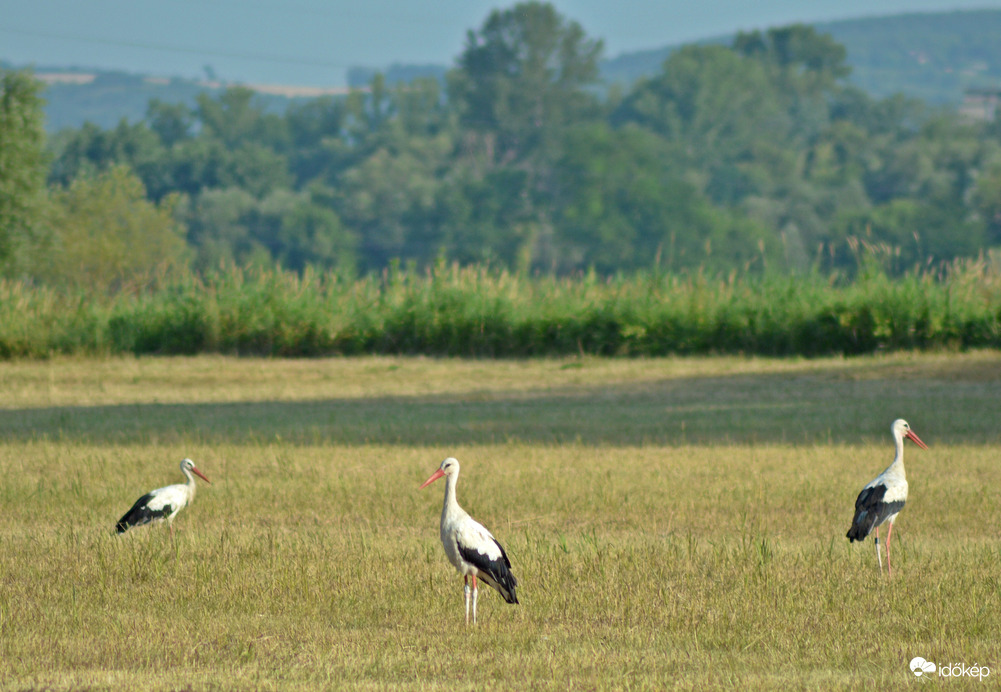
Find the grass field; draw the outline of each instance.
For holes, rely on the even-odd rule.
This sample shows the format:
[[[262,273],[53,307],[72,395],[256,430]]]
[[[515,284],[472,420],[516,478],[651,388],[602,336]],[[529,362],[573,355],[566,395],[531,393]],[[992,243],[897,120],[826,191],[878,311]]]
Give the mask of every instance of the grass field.
[[[907,668],[912,657],[990,667],[989,680],[932,678],[927,683],[980,689],[1001,677],[1001,353],[901,354],[850,359],[570,359],[501,361],[388,358],[266,360],[213,357],[0,362],[0,689],[430,689],[897,688],[920,683]],[[505,544],[519,581],[520,606],[508,606],[493,591],[481,590],[478,626],[464,627],[461,579],[446,561],[437,536],[443,485],[416,488],[448,454],[463,462],[458,500]],[[858,490],[893,459],[890,422],[904,416],[931,449],[906,449],[911,497],[894,530],[894,580],[879,577],[872,543],[849,545],[845,536]],[[145,490],[182,480],[177,464],[189,455],[212,480],[175,522],[175,540],[159,526],[112,536],[113,523]]]

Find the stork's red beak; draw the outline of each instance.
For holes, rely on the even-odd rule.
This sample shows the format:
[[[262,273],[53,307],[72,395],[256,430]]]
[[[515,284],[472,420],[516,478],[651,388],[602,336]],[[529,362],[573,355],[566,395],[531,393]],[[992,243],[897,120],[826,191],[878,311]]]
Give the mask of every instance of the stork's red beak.
[[[905,437],[910,439],[921,448],[927,450],[928,448],[918,437],[916,434],[909,430],[905,433]]]
[[[192,466],[191,469],[193,473],[208,483],[211,483],[207,477],[200,471],[199,471],[197,467]]]
[[[419,490],[424,488],[433,482],[444,476],[445,474],[443,470],[439,468],[436,472],[429,477],[420,487]]]

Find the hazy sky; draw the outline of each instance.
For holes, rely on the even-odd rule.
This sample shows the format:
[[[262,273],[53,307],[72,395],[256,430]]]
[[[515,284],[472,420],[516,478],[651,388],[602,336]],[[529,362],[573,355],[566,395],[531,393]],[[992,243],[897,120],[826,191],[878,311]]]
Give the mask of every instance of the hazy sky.
[[[463,48],[466,32],[479,27],[491,10],[516,4],[473,0],[368,0],[361,2],[325,0],[0,0],[0,59],[17,65],[94,67],[165,76],[202,77],[208,64],[220,78],[236,81],[321,86],[343,85],[345,67],[356,66],[385,67],[394,62],[451,64]],[[728,0],[554,0],[552,4],[567,18],[579,21],[589,36],[604,39],[606,57],[750,29],[799,22],[811,22],[918,11],[1001,8],[1001,0]]]

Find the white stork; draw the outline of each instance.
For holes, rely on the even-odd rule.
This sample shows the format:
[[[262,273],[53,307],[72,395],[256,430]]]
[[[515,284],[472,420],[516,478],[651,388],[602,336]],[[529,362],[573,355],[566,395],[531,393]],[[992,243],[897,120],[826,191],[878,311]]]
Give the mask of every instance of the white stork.
[[[903,460],[905,436],[923,449],[929,449],[910,428],[909,424],[903,419],[898,419],[893,422],[891,429],[895,440],[896,450],[895,458],[891,465],[864,487],[858,496],[855,505],[855,512],[851,527],[846,535],[850,542],[862,541],[875,529],[875,543],[878,563],[882,574],[882,563],[879,542],[879,526],[888,521],[889,525],[886,542],[889,576],[893,577],[890,561],[890,539],[894,520],[899,512],[904,507],[908,493],[908,487]]]
[[[497,590],[507,603],[518,604],[515,589],[517,581],[511,570],[511,564],[502,546],[487,529],[468,515],[457,503],[455,490],[460,470],[459,462],[450,456],[444,460],[437,471],[420,486],[421,490],[444,475],[446,482],[440,525],[440,537],[448,558],[465,580],[464,593],[467,625],[469,623],[470,599],[472,603],[472,622],[476,624],[476,614],[478,589],[477,582],[478,577]],[[468,583],[472,576],[472,590]]]
[[[211,482],[195,465],[191,459],[185,457],[180,464],[180,469],[187,478],[187,483],[166,486],[153,490],[139,498],[116,524],[116,531],[120,534],[132,527],[165,520],[173,533],[172,522],[177,513],[193,501],[196,489],[194,474],[207,482]]]

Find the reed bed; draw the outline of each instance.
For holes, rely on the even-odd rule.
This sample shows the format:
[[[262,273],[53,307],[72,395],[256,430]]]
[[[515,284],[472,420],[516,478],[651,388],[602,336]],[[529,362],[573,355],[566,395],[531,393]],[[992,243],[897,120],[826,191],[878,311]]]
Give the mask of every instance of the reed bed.
[[[795,355],[855,355],[884,351],[1001,348],[1001,276],[987,260],[958,264],[938,272],[918,272],[895,280],[878,273],[845,283],[823,277],[663,275],[602,278],[592,274],[568,278],[521,276],[480,267],[439,266],[426,272],[391,270],[382,275],[350,280],[331,274],[231,269],[204,276],[184,275],[108,295],[60,291],[8,281],[0,283],[0,358],[43,357],[52,355],[175,354],[211,353],[280,357],[378,354],[480,357],[520,357],[572,355],[641,356],[716,354]]]

